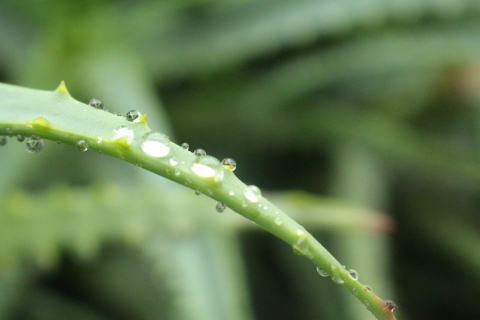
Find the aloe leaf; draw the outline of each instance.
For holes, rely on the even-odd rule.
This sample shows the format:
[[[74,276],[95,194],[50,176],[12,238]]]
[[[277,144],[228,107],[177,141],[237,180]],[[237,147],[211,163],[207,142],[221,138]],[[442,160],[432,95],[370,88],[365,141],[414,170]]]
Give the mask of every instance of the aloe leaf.
[[[209,156],[199,156],[167,140],[163,134],[154,132],[156,141],[150,139],[152,131],[147,124],[146,115],[142,115],[133,122],[129,122],[124,118],[73,100],[63,82],[54,92],[22,88],[5,84],[0,84],[0,135],[15,135],[36,136],[76,146],[82,151],[86,151],[87,147],[98,152],[119,158],[202,193],[224,204],[229,208],[252,221],[289,244],[297,255],[304,256],[329,275],[336,283],[341,284],[353,294],[379,319],[395,319],[393,313],[394,305],[390,302],[382,300],[357,280],[352,278],[348,272],[309,232],[261,195],[258,189],[248,187],[235,176],[231,167],[223,167],[218,160]]]

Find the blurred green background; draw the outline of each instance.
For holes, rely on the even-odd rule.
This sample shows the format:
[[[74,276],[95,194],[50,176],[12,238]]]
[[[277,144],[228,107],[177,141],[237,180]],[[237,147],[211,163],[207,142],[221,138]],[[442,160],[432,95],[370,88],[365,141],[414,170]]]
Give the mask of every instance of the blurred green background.
[[[87,103],[93,96],[102,99],[110,111],[124,114],[132,108],[148,114],[150,128],[167,132],[175,143],[189,142],[191,150],[201,148],[221,159],[232,156],[239,164],[235,174],[248,184],[258,185],[264,194],[307,228],[347,267],[359,271],[361,281],[384,299],[393,299],[400,308],[395,311],[399,319],[479,319],[480,273],[480,145],[480,0],[178,0],[28,1],[0,0],[0,81],[51,91],[64,79],[74,98]],[[116,159],[89,152],[80,155],[74,147],[48,142],[40,154],[31,155],[12,137],[0,152],[0,319],[117,319],[121,320],[180,319],[294,319],[353,320],[374,319],[361,304],[343,288],[318,275],[310,261],[293,255],[290,247],[229,210],[218,215],[213,200]]]

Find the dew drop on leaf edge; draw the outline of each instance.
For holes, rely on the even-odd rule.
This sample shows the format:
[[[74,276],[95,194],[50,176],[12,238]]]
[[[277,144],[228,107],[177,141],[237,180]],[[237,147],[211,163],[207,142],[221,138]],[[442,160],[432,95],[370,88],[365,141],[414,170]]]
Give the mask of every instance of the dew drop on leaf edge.
[[[87,151],[89,146],[87,142],[84,140],[79,140],[78,142],[77,140],[76,146],[78,150],[83,152]]]
[[[26,137],[25,141],[27,149],[28,152],[34,154],[40,152],[43,148],[43,139],[38,137],[39,136],[32,136],[27,138]]]
[[[132,122],[138,118],[141,115],[140,112],[139,112],[135,110],[131,110],[127,112],[125,116],[126,120]]]
[[[207,155],[206,151],[202,149],[197,149],[193,152],[194,154],[194,155],[198,156],[198,157]]]
[[[92,98],[89,103],[90,106],[98,109],[104,109],[104,104],[102,100],[96,98]]]
[[[230,158],[224,158],[221,163],[224,167],[233,172],[234,171],[235,171],[237,165],[235,160],[234,160]]]

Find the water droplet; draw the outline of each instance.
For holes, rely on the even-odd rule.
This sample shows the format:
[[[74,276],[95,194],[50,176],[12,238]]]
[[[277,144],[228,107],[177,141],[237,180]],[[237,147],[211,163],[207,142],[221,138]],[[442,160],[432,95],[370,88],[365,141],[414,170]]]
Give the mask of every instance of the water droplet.
[[[103,138],[100,136],[99,136],[95,139],[97,139],[97,143],[100,144],[103,142]]]
[[[193,155],[199,156],[197,157],[204,156],[206,155],[206,151],[202,149],[196,149],[193,153],[195,154]]]
[[[224,167],[230,171],[235,171],[237,164],[236,166],[236,161],[230,158],[225,158],[227,159],[223,159],[221,163]]]
[[[10,128],[6,128],[6,131],[9,135],[13,134],[13,130]]]
[[[231,190],[227,193],[231,196],[234,196],[235,194],[236,193],[232,190]]]
[[[320,269],[317,265],[317,268],[316,269],[318,274],[323,277],[329,277],[328,272],[327,274],[324,270]]]
[[[178,159],[174,157],[169,160],[169,161],[172,166],[174,166],[178,164]]]
[[[175,176],[180,176],[181,174],[181,172],[177,167],[174,171]]]
[[[187,143],[182,143],[181,146],[183,148],[186,150],[190,149],[189,148],[189,144]]]
[[[197,190],[195,190],[195,194],[197,195],[201,195],[202,194],[201,191]]]
[[[102,100],[95,98],[94,98],[90,100],[89,105],[95,108],[100,109],[104,109],[104,104]]]
[[[87,151],[89,146],[88,143],[84,140],[79,140],[76,144],[76,146],[78,150],[83,152]]]
[[[226,209],[226,205],[224,203],[220,202],[219,201],[216,205],[216,211],[221,213],[222,212]]]
[[[366,285],[364,286],[366,290],[371,292],[372,290],[372,288],[370,286]]]
[[[332,274],[332,281],[335,283],[340,284],[344,283],[344,281],[341,277],[339,269],[335,266],[333,265],[331,266]]]
[[[41,151],[43,147],[43,139],[42,139],[37,136],[26,137],[26,143],[27,151],[30,153],[37,153]]]
[[[359,275],[357,271],[353,269],[349,269],[348,272],[350,276],[353,280],[357,280],[359,279]]]
[[[191,166],[191,170],[197,175],[201,177],[214,177],[217,182],[222,181],[224,172],[219,160],[214,157],[205,155],[205,156],[196,157]]]
[[[167,155],[170,151],[170,141],[168,137],[164,134],[156,131],[152,131],[144,135],[141,141],[141,147],[144,152],[152,156],[157,157],[163,157]]]
[[[278,217],[277,217],[274,219],[274,223],[278,226],[282,225],[283,223],[282,219]]]
[[[26,138],[22,135],[17,135],[17,139],[19,142],[23,142],[25,139]]]
[[[396,304],[391,300],[385,300],[386,308],[392,310],[396,308],[397,308]]]
[[[134,131],[125,126],[121,126],[113,130],[112,140],[115,140],[126,137],[126,142],[129,144],[131,144],[134,138]]]
[[[242,203],[242,207],[245,208],[249,205],[248,204],[246,200],[243,200]]]
[[[253,185],[249,185],[251,186],[248,186],[244,193],[244,196],[251,202],[257,202],[259,201],[259,197],[261,197],[261,192],[259,188]]]
[[[268,210],[268,206],[264,206],[263,208],[264,210]]]
[[[6,144],[8,141],[8,136],[0,136],[0,146],[6,145]]]
[[[140,112],[139,112],[135,110],[131,110],[127,112],[125,117],[127,121],[133,122],[135,120],[141,115]]]

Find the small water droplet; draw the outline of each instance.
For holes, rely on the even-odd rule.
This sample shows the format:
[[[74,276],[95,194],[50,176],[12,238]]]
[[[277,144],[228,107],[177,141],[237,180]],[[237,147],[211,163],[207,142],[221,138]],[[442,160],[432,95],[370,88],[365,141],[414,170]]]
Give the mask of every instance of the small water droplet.
[[[222,212],[226,209],[226,207],[225,203],[219,202],[216,205],[216,211],[221,213]]]
[[[126,137],[126,142],[129,144],[131,144],[134,138],[134,131],[125,126],[121,126],[113,130],[112,140],[115,140]]]
[[[249,185],[251,186],[248,186],[244,193],[244,196],[251,202],[258,202],[260,197],[261,197],[261,192],[259,188],[253,185]]]
[[[104,109],[104,104],[102,100],[95,98],[94,98],[90,100],[89,105],[95,108],[100,109]]]
[[[6,145],[8,141],[8,137],[6,136],[0,136],[0,146],[2,146]]]
[[[242,203],[242,207],[245,208],[249,205],[248,204],[246,200],[243,200]]]
[[[235,171],[237,165],[235,160],[234,160],[230,158],[226,158],[221,161],[222,165],[228,170],[233,172],[234,171]]]
[[[139,112],[135,110],[131,110],[127,112],[125,116],[126,120],[132,122],[138,118],[141,115],[140,112]]]
[[[231,190],[227,193],[231,196],[234,196],[235,194],[236,193],[232,190]]]
[[[176,166],[178,163],[178,159],[174,157],[172,157],[169,161],[172,166]]]
[[[13,133],[13,130],[10,128],[6,128],[6,132],[10,135],[14,134]]]
[[[201,191],[197,190],[195,190],[195,194],[197,195],[201,195],[202,194]]]
[[[198,157],[204,156],[206,155],[206,151],[202,149],[197,149],[192,153]]]
[[[349,269],[348,272],[350,276],[353,280],[357,280],[359,279],[359,275],[357,271],[353,269]]]
[[[316,269],[318,274],[323,277],[329,277],[328,272],[327,274],[324,270],[320,269],[317,265],[317,268]]]
[[[177,167],[174,171],[175,176],[180,176],[181,174],[181,172]]]
[[[78,150],[83,152],[87,151],[89,146],[87,142],[84,140],[79,140],[78,142],[77,140],[76,146]]]
[[[167,155],[170,151],[170,141],[168,137],[164,134],[156,131],[152,131],[144,135],[141,141],[141,147],[144,152],[152,156],[157,157],[163,157]]]
[[[341,277],[339,269],[335,266],[333,265],[331,266],[332,274],[332,281],[335,283],[340,284],[344,283],[344,281]]]
[[[370,286],[366,285],[364,286],[366,290],[371,292],[372,290],[372,288]]]
[[[97,143],[100,144],[103,142],[103,138],[100,136],[99,136],[95,139],[97,139]]]
[[[282,219],[278,217],[277,217],[274,219],[274,223],[278,226],[282,225],[283,223]]]
[[[23,142],[25,139],[26,138],[22,135],[17,135],[17,139],[19,142]]]
[[[181,146],[183,149],[188,150],[189,148],[189,144],[187,143],[182,143]]]
[[[263,208],[264,210],[268,210],[268,206],[264,206]]]
[[[37,153],[41,151],[43,147],[43,139],[42,139],[37,136],[30,136],[32,137],[27,137],[25,140],[26,145],[28,153]]]
[[[221,165],[219,160],[214,157],[205,155],[205,156],[196,157],[191,166],[191,170],[197,175],[201,177],[214,177],[217,182],[221,181],[223,179],[224,171]]]

